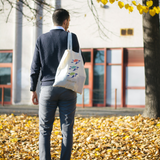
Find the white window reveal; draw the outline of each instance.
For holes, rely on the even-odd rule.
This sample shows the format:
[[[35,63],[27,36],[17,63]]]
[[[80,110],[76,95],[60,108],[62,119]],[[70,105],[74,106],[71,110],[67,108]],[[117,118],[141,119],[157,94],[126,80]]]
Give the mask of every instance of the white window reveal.
[[[117,89],[117,105],[121,105],[121,65],[114,65],[110,66],[107,66],[107,104],[110,105],[115,105],[115,89]]]
[[[133,66],[129,66],[131,67],[126,67],[126,87],[144,87],[145,85],[145,79],[144,66],[135,66],[137,67]]]
[[[122,50],[120,49],[115,49],[113,50],[107,50],[107,63],[117,64],[117,63],[121,64],[122,60],[121,61],[122,57]]]

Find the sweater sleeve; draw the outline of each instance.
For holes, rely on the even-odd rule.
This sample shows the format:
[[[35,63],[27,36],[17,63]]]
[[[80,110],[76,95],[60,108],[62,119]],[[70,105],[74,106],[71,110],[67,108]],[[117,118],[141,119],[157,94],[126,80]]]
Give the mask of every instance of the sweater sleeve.
[[[31,84],[30,91],[35,91],[36,89],[37,84],[39,76],[41,66],[39,53],[38,40],[37,41],[35,48],[34,54],[31,66],[31,70],[30,79]]]

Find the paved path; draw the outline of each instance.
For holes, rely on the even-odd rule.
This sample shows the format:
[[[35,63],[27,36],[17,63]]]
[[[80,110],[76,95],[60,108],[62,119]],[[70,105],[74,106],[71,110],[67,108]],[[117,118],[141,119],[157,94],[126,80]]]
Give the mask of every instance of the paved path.
[[[99,117],[106,116],[133,116],[135,115],[142,114],[144,109],[142,108],[119,108],[115,109],[112,107],[84,107],[86,108],[77,107],[76,112],[76,116],[82,117],[101,116]],[[10,114],[12,113],[16,115],[22,114],[33,115],[38,115],[38,106],[30,105],[9,105],[1,106],[0,104],[0,114]],[[57,116],[59,116],[59,113],[57,108],[56,115]]]

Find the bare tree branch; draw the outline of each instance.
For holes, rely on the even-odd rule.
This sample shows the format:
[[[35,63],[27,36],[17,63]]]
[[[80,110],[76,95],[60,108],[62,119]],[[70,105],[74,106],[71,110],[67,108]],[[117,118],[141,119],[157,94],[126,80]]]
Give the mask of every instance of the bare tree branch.
[[[6,19],[6,23],[7,23],[10,15],[13,8],[12,4],[11,7]]]
[[[10,5],[10,9],[8,13],[7,12],[6,22],[8,22],[10,15],[13,9],[13,8],[17,10],[22,13],[22,15],[30,22],[34,22],[32,23],[37,25],[40,23],[34,23],[40,21],[41,21],[43,17],[49,13],[53,14],[53,10],[56,8],[54,6],[48,3],[44,0],[15,0],[17,1],[11,0],[0,0],[0,5],[1,3],[0,9],[0,13],[5,12],[6,7],[6,5],[8,9],[7,3],[8,4]],[[95,21],[98,28],[97,30],[99,34],[99,36],[103,39],[109,39],[109,36],[106,35],[109,33],[115,34],[114,33],[106,28],[100,19],[99,15],[98,14],[97,9],[93,1],[94,0],[87,0],[87,3],[90,10],[91,11]],[[39,20],[37,19],[37,15],[39,15],[39,12],[41,8],[44,10],[45,10],[45,15],[41,16],[38,16]],[[34,4],[33,7],[31,4],[33,3],[38,6],[39,9],[35,8]],[[75,14],[79,14],[79,12],[75,11],[71,11]],[[29,10],[30,14],[27,14],[29,13],[25,11],[28,10]],[[21,8],[26,8],[25,10]],[[81,3],[80,0],[79,3]]]
[[[98,31],[100,36],[102,39],[107,39],[105,38],[109,39],[109,36],[108,38],[107,33],[111,33],[115,35],[114,33],[106,28],[100,19],[99,15],[98,14],[97,10],[94,4],[93,0],[87,0],[88,5],[92,13],[96,23],[98,27]]]
[[[13,8],[14,8],[20,12],[21,12],[24,17],[30,22],[34,22],[38,13],[38,11],[34,6],[32,7],[31,3],[34,2],[34,4],[38,5],[40,9],[41,8],[44,8],[42,9],[46,11],[46,13],[53,13],[53,11],[54,7],[50,4],[44,1],[40,0],[30,0],[32,1],[26,0],[19,0],[15,1],[11,0],[0,0],[0,13],[6,13],[6,8],[8,8],[7,4],[8,5],[9,3],[10,7],[8,14],[7,12],[6,22],[8,22],[9,18]],[[21,9],[21,7],[19,6],[20,2],[22,6],[30,11],[30,13],[29,15],[27,11],[26,13],[26,9],[25,11]],[[42,18],[41,16],[41,18],[40,21]]]
[[[6,19],[6,23],[7,23],[10,15],[13,8],[13,4],[8,0],[6,1],[10,4],[10,8],[11,7]]]

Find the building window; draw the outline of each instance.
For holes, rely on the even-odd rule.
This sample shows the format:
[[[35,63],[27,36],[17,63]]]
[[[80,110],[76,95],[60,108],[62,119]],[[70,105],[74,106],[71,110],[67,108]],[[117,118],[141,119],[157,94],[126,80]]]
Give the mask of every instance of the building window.
[[[0,53],[0,63],[12,63],[12,53],[11,53],[7,52],[9,53],[1,52]]]
[[[121,36],[132,36],[133,34],[133,29],[131,28],[127,28],[125,29],[121,29],[120,32]]]
[[[123,36],[127,34],[126,29],[121,29],[121,35],[123,35]]]
[[[93,66],[93,104],[96,105],[106,105],[104,101],[104,96],[105,92],[104,88],[105,84],[104,86],[105,79],[104,81],[105,73],[105,62],[106,64],[105,60],[106,56],[105,58],[105,50],[103,49],[94,49],[93,56],[93,61],[94,65]]]
[[[10,86],[11,82],[11,68],[9,67],[0,67],[0,85],[8,85],[9,84]]]
[[[12,51],[0,51],[0,104],[11,104],[12,92],[11,94],[12,86]]]
[[[103,104],[104,102],[104,65],[94,65],[93,72],[94,70],[93,83],[93,103],[96,104]]]
[[[91,52],[89,51],[82,51],[83,57],[84,55],[85,62],[91,62]]]
[[[104,63],[104,50],[94,50],[94,63]]]
[[[127,34],[129,35],[133,35],[133,29],[127,29]]]

